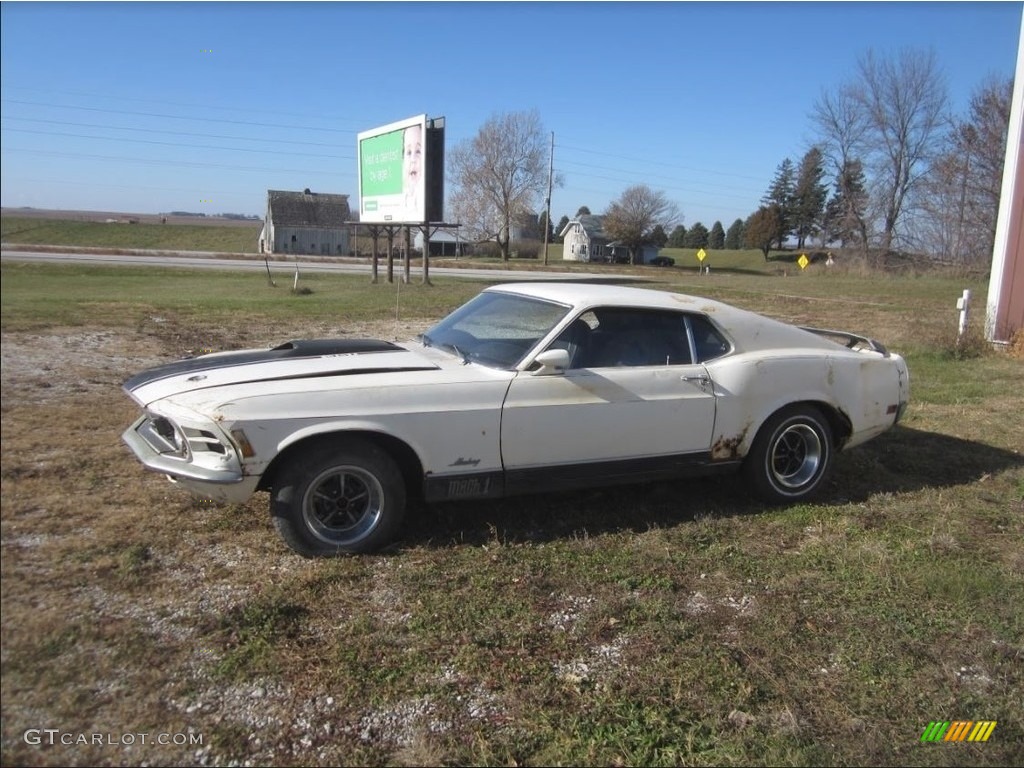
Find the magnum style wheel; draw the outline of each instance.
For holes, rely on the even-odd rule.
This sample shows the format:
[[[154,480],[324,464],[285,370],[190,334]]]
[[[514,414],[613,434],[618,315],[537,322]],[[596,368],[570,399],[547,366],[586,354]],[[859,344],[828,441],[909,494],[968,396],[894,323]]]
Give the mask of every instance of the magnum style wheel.
[[[276,528],[290,547],[307,557],[372,552],[391,542],[400,525],[405,512],[406,493],[401,473],[389,455],[371,442],[363,440],[349,440],[336,447],[319,447],[306,454],[297,455],[278,476],[271,494],[271,511]]]

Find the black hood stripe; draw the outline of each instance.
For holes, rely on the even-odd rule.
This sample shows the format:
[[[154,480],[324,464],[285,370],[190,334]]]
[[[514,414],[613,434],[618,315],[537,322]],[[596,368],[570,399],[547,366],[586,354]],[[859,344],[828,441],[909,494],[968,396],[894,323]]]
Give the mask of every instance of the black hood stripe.
[[[178,361],[149,369],[129,378],[122,386],[128,392],[152,382],[181,375],[229,367],[233,368],[288,359],[297,359],[346,354],[366,354],[383,352],[404,351],[401,347],[389,342],[369,339],[317,339],[290,341],[268,350],[261,350],[226,358],[192,358]]]
[[[230,386],[249,384],[260,382],[266,382],[323,378],[384,373],[395,373],[436,370],[435,367],[417,367],[377,368],[344,369],[313,373],[264,377],[230,382]],[[225,386],[218,383],[216,386]]]

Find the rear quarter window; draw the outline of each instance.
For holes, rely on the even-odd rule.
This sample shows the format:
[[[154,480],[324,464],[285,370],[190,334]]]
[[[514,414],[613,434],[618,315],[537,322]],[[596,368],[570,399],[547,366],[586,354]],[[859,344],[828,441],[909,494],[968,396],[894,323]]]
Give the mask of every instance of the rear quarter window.
[[[689,322],[693,337],[695,357],[697,363],[704,363],[722,356],[731,351],[731,345],[724,335],[715,327],[708,318],[702,315],[690,315]]]

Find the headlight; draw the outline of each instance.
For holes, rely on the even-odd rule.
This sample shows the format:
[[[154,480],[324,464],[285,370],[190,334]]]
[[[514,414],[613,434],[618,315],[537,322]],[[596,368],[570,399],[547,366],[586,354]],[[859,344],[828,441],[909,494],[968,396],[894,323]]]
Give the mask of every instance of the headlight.
[[[139,432],[154,450],[161,454],[188,461],[200,455],[213,453],[223,457],[227,452],[227,446],[211,431],[191,426],[180,426],[169,418],[150,413],[146,422],[139,428]]]
[[[152,415],[144,428],[149,442],[160,453],[174,455],[183,459],[187,459],[189,454],[188,443],[183,433],[175,424],[165,417]]]

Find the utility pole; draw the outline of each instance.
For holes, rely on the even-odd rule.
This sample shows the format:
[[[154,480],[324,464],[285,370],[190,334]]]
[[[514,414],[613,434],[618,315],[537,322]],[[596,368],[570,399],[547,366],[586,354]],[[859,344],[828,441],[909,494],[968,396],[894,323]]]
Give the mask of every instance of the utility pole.
[[[551,230],[551,201],[552,187],[553,165],[554,131],[551,134],[551,142],[549,160],[549,174],[547,195],[546,202],[546,215],[544,239],[544,253],[543,262],[546,267],[548,264],[548,243]]]

